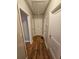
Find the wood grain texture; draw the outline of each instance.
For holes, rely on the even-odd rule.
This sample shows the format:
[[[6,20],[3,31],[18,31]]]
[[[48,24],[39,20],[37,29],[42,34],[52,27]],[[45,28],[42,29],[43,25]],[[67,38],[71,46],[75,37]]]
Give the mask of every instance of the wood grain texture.
[[[46,47],[44,42],[44,38],[42,36],[36,35],[38,36],[34,36],[33,39],[33,43],[31,45],[29,42],[27,43],[26,44],[27,49],[28,59],[52,59],[51,55],[47,48]]]

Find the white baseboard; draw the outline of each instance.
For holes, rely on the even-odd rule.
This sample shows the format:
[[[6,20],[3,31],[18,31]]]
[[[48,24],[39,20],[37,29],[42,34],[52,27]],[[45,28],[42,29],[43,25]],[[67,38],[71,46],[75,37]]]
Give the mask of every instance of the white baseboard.
[[[28,57],[24,58],[27,59],[27,58]]]
[[[49,50],[52,56],[52,58],[56,59],[55,55],[51,48],[49,48]]]
[[[45,40],[45,45],[48,50],[48,47],[46,42]]]
[[[52,36],[51,38],[57,45],[61,46],[61,44]]]
[[[26,42],[31,42],[29,41],[23,41]]]
[[[56,59],[55,55],[54,54],[54,53],[51,48],[48,47],[46,42],[45,41],[46,48],[49,49],[50,52],[52,56],[52,58]]]

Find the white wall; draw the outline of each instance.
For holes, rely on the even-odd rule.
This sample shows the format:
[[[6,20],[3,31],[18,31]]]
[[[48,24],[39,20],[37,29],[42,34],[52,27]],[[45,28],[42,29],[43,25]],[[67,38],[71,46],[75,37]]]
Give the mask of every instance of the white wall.
[[[34,15],[33,18],[34,26],[33,24],[34,28],[34,36],[37,35],[42,35],[43,29],[42,25],[43,27],[43,15],[39,15],[38,17],[38,15]]]
[[[49,27],[48,29],[49,23],[49,13],[45,15],[44,16],[44,21],[43,25],[44,23],[43,27],[44,25],[43,30],[43,38],[44,36],[46,47],[48,44],[47,45],[48,37],[48,31]]]
[[[32,18],[32,13],[29,7],[28,6],[26,1],[24,0],[20,0],[16,1],[18,2],[18,9],[22,8],[21,9],[28,15],[28,23],[29,29],[30,41],[32,44],[32,31],[31,24],[32,26],[31,22]],[[20,19],[22,30],[22,31],[24,34],[22,24],[21,20],[20,11],[19,12]],[[24,38],[24,35],[23,36]]]
[[[62,14],[60,12],[56,14],[52,14],[52,12],[56,7],[56,6],[60,4],[61,1],[59,0],[51,0],[51,1],[45,13],[44,17],[44,28],[48,28],[49,29],[44,29],[44,35],[43,33],[44,37],[47,37],[47,39],[45,39],[46,45],[48,49],[49,49],[51,53],[53,58],[56,59],[60,59],[61,53],[60,54],[61,50],[61,28],[60,30],[61,26],[60,22],[61,24],[61,21],[60,16],[61,18],[60,14]],[[46,22],[47,24],[47,26],[45,26]],[[47,31],[46,32],[46,30],[47,30]],[[48,34],[45,34],[46,33]]]
[[[17,36],[17,58],[20,59],[25,59],[27,56],[25,53],[26,50],[25,49],[26,45],[25,47],[24,41],[24,37],[23,33],[24,35],[22,23],[21,19],[20,8],[28,15],[28,22],[29,30],[30,38],[30,42],[32,42],[32,37],[31,30],[32,32],[31,25],[32,14],[26,2],[24,1],[26,0],[17,0],[18,5],[18,9],[17,13],[18,11],[17,15],[18,13],[17,18],[18,18],[17,21],[18,19],[17,23],[18,21],[17,28],[17,33],[18,31]]]
[[[35,24],[34,17],[31,21],[32,32],[32,36],[34,36],[35,32]]]
[[[25,47],[27,46],[25,46],[22,34],[21,25],[20,27],[20,22],[19,13],[17,11],[17,59],[25,59],[26,57],[25,50],[26,52]]]

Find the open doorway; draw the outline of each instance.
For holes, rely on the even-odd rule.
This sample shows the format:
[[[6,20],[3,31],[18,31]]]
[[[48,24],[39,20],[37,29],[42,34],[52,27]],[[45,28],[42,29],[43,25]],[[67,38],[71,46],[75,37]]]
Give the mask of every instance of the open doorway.
[[[29,36],[30,38],[29,33],[28,20],[28,16],[24,11],[20,9],[21,18],[23,27],[24,37],[24,42],[30,42],[30,39]]]

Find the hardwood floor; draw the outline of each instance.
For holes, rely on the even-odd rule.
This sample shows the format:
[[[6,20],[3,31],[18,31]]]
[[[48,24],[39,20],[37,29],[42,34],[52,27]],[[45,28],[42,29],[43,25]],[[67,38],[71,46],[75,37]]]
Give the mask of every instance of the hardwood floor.
[[[26,43],[26,47],[28,56],[28,59],[52,59],[51,55],[47,48],[46,47],[44,42],[44,38],[41,36],[34,36],[33,39],[33,43],[32,44],[28,43],[30,42]]]

